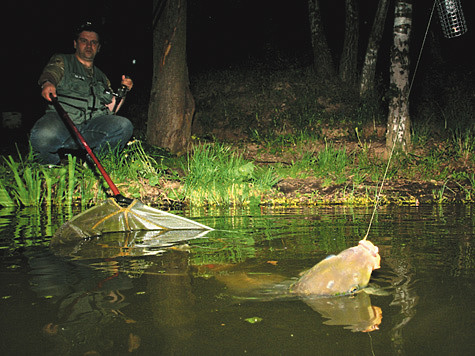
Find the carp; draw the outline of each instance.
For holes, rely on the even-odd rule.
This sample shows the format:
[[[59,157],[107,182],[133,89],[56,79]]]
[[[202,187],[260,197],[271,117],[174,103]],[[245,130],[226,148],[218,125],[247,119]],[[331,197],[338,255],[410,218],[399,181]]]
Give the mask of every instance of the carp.
[[[361,240],[358,245],[347,249],[341,252],[337,255],[331,255],[326,258],[310,269],[303,273],[299,280],[291,286],[290,291],[301,296],[336,296],[352,294],[368,285],[373,270],[380,268],[380,257],[378,247],[373,245],[370,241],[365,240]]]

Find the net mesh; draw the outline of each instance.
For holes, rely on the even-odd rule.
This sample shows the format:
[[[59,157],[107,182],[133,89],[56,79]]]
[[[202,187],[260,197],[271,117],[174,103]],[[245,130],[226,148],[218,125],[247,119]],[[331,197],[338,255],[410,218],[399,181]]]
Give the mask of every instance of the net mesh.
[[[50,244],[54,246],[56,244],[63,244],[109,233],[117,232],[140,231],[173,230],[211,230],[209,227],[188,219],[147,206],[137,200],[133,200],[132,203],[125,207],[118,205],[114,198],[110,198],[92,208],[85,211],[79,214],[61,226],[54,234]]]

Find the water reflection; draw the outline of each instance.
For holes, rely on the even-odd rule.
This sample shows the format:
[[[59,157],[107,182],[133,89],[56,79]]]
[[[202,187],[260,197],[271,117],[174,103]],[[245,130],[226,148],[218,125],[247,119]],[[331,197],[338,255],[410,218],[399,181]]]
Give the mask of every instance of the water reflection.
[[[154,336],[160,341],[156,354],[171,355],[192,354],[196,347],[196,333],[199,325],[196,321],[196,297],[192,288],[191,267],[189,266],[188,253],[180,251],[171,251],[170,253],[166,253],[161,260],[159,265],[155,265],[151,268],[151,272],[159,273],[162,272],[162,275],[158,277],[152,274],[147,276],[147,290],[150,300],[150,305],[153,316],[153,322],[155,327]]]
[[[123,311],[129,304],[124,296],[124,292],[133,288],[132,279],[125,274],[119,272],[118,264],[110,263],[111,268],[105,269],[96,269],[87,264],[78,264],[54,255],[48,249],[38,248],[27,251],[25,255],[28,259],[31,270],[30,286],[33,291],[40,297],[46,298],[56,307],[56,316],[50,320],[45,320],[42,328],[43,334],[48,340],[52,353],[61,355],[112,352],[132,351],[140,347],[140,338],[134,329],[136,321],[126,315]],[[114,333],[109,332],[114,329]]]
[[[153,344],[160,354],[191,354],[198,346],[200,339],[197,335],[199,329],[195,290],[192,285],[203,278],[209,283],[210,277],[225,285],[230,298],[239,294],[245,297],[254,297],[272,286],[273,296],[268,293],[261,300],[269,303],[274,298],[280,300],[286,295],[289,286],[293,281],[286,276],[271,271],[276,265],[267,262],[258,266],[254,263],[192,266],[189,247],[183,249],[183,245],[173,245],[171,249],[163,247],[155,256],[130,254],[120,256],[115,249],[105,249],[115,251],[112,255],[102,256],[103,252],[93,253],[94,249],[100,250],[101,245],[115,246],[108,235],[102,243],[96,242],[90,246],[77,248],[73,257],[69,252],[67,258],[56,255],[44,248],[31,249],[25,253],[30,265],[30,285],[39,297],[48,298],[57,308],[56,317],[51,320],[45,320],[42,330],[54,351],[60,354],[83,354],[89,352],[105,353],[143,350],[142,343],[145,338],[148,349]],[[323,317],[325,325],[339,325],[351,330],[364,332],[376,330],[382,319],[381,307],[372,306],[370,296],[363,292],[350,297],[328,298],[302,298],[303,302]],[[152,334],[142,335],[140,326],[144,321],[128,315],[127,310],[132,306],[126,296],[128,291],[136,289],[135,283],[140,275],[146,278],[147,305],[152,317]],[[128,239],[127,234],[122,234],[119,243]],[[299,299],[292,296],[289,300]],[[267,272],[258,272],[262,268]]]
[[[52,320],[46,320],[42,328],[43,334],[50,342],[54,354],[102,354],[132,352],[141,348],[142,337],[138,326],[144,321],[136,320],[124,311],[130,304],[126,297],[128,291],[134,289],[134,284],[138,277],[145,274],[147,278],[147,286],[144,293],[149,296],[147,305],[153,316],[153,323],[156,334],[152,337],[148,335],[148,348],[159,339],[161,341],[152,348],[159,350],[159,354],[180,354],[185,350],[193,351],[192,342],[195,327],[194,306],[196,298],[191,289],[192,273],[189,264],[189,252],[174,243],[173,249],[167,251],[162,248],[159,260],[151,260],[150,256],[127,258],[117,256],[109,258],[94,257],[89,259],[79,253],[73,258],[59,256],[44,248],[31,249],[25,254],[29,261],[31,289],[40,297],[46,298],[55,305],[57,316]],[[89,257],[91,249],[79,249]]]
[[[386,207],[380,209],[370,238],[380,249],[381,269],[374,272],[371,281],[377,286],[353,297],[322,299],[302,299],[285,294],[289,285],[299,274],[327,256],[354,245],[365,232],[370,211],[338,207],[309,209],[266,211],[243,210],[210,215],[202,213],[200,222],[219,229],[197,239],[186,239],[174,244],[129,244],[137,239],[124,235],[119,239],[89,240],[58,257],[48,247],[48,233],[65,221],[57,222],[54,213],[50,218],[42,212],[0,211],[1,274],[2,278],[0,306],[5,341],[1,354],[82,354],[93,351],[105,354],[208,354],[326,354],[470,354],[473,344],[473,322],[474,272],[473,239],[475,232],[475,220],[471,206],[442,208]],[[256,316],[262,321],[252,324],[245,320]]]
[[[156,255],[165,251],[165,249],[178,244],[183,241],[187,242],[194,239],[203,238],[210,230],[153,230],[151,231],[135,231],[108,233],[102,235],[98,237],[89,238],[67,243],[52,240],[55,244],[50,244],[52,251],[58,255],[71,257],[76,260],[84,260],[98,258],[112,258],[116,257]]]
[[[388,278],[394,290],[392,294],[393,299],[390,305],[399,307],[400,309],[396,322],[391,331],[393,348],[396,354],[405,354],[405,343],[403,335],[404,327],[416,316],[416,308],[419,298],[417,294],[417,290],[415,285],[414,270],[412,266],[412,259],[410,253],[407,249],[393,249],[391,255],[386,259],[386,263],[394,273]]]
[[[353,296],[349,296],[328,298],[303,298],[303,301],[314,310],[320,313],[323,317],[327,319],[323,324],[330,325],[340,325],[354,332],[371,332],[379,329],[383,316],[381,308],[371,304],[370,296],[363,290]]]
[[[223,265],[200,266],[197,270],[200,275],[213,278],[225,285],[227,296],[242,301],[263,302],[300,300],[326,319],[322,324],[329,325],[340,325],[354,332],[369,332],[377,330],[382,320],[382,311],[380,307],[371,305],[371,299],[368,293],[377,293],[381,295],[389,295],[388,291],[378,287],[370,287],[362,290],[354,295],[335,297],[307,296],[299,296],[290,292],[291,285],[296,282],[297,278],[289,278],[283,275],[271,272],[264,265],[248,264],[243,263],[236,265],[229,264]]]

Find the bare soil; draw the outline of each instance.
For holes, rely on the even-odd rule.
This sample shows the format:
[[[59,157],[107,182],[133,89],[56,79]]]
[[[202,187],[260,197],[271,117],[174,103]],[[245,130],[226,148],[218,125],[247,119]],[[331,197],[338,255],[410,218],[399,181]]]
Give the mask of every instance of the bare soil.
[[[379,199],[379,204],[408,204],[415,205],[435,203],[467,202],[467,192],[471,191],[473,196],[473,188],[470,181],[463,182],[452,180],[441,181],[433,180],[426,180],[416,177],[409,179],[402,177],[386,179],[381,189],[381,182],[366,180],[355,186],[351,183],[337,184],[329,183],[322,178],[310,176],[305,178],[282,177],[275,186],[262,197],[262,203],[273,205],[293,205],[338,204],[371,205],[375,202],[376,192],[380,192]],[[283,150],[277,153],[270,149],[254,143],[236,143],[239,152],[246,159],[260,166],[266,166],[278,164],[285,165],[291,165],[293,161],[298,160],[299,156],[292,150]],[[166,195],[171,190],[178,191],[181,187],[181,182],[169,180],[162,180],[158,186],[150,187],[145,180],[139,183],[144,191],[142,199],[146,204],[156,204],[164,206],[182,205],[182,202],[174,201]],[[373,142],[365,147],[371,157],[387,160],[387,153],[384,141],[379,138],[379,142]],[[452,171],[474,171],[472,159],[470,162],[459,160],[450,163]],[[338,142],[350,152],[361,150],[358,143],[342,140]],[[314,142],[308,149],[315,152],[324,148],[324,143]],[[413,151],[420,157],[424,157],[426,148],[421,148]],[[351,177],[348,177],[348,182],[352,182]]]
[[[361,112],[362,104],[352,91],[317,81],[311,70],[301,69],[269,72],[257,70],[241,71],[227,70],[194,78],[192,88],[196,103],[196,110],[191,133],[201,141],[226,142],[235,147],[244,158],[261,166],[278,165],[290,165],[301,157],[290,145],[278,145],[271,147],[270,141],[259,143],[263,137],[255,138],[253,134],[292,138],[304,124],[306,131],[322,139],[310,141],[304,149],[308,152],[319,152],[330,142],[335,148],[344,147],[348,152],[357,153],[364,149],[375,161],[386,162],[388,158],[385,142],[386,130],[386,118],[377,111]],[[400,203],[419,204],[437,202],[453,202],[466,201],[468,197],[473,200],[473,182],[450,179],[437,180],[437,170],[447,169],[451,178],[451,173],[464,172],[473,175],[475,171],[475,160],[471,151],[468,157],[435,161],[442,167],[432,167],[433,174],[413,174],[417,165],[428,157],[432,151],[445,152],[447,143],[437,134],[437,125],[431,125],[430,142],[423,147],[414,147],[410,153],[415,159],[411,160],[411,167],[401,167],[403,172],[384,181],[380,198],[382,203]],[[355,187],[350,176],[345,184],[333,184],[327,179],[313,177],[301,178],[282,177],[272,190],[261,199],[270,204],[303,204],[334,203],[372,204],[381,183],[367,180]],[[180,184],[175,181],[162,181],[159,187],[148,187],[144,181],[143,187],[147,190],[144,200],[150,199],[149,203],[176,204],[165,195],[171,189],[178,190]],[[359,122],[357,117],[370,118],[367,122]],[[356,137],[355,128],[359,129]]]

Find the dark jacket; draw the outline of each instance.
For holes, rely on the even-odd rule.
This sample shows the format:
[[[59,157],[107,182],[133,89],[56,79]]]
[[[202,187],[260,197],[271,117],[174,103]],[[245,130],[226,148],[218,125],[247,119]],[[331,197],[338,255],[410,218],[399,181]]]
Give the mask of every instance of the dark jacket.
[[[100,115],[110,114],[110,111],[104,106],[112,101],[112,97],[110,83],[105,74],[98,68],[94,65],[90,70],[80,63],[74,54],[58,54],[53,56],[40,77],[40,81],[45,80],[51,81],[56,87],[58,99],[75,124],[80,124],[85,121]],[[46,112],[55,111],[54,106],[50,105]]]

